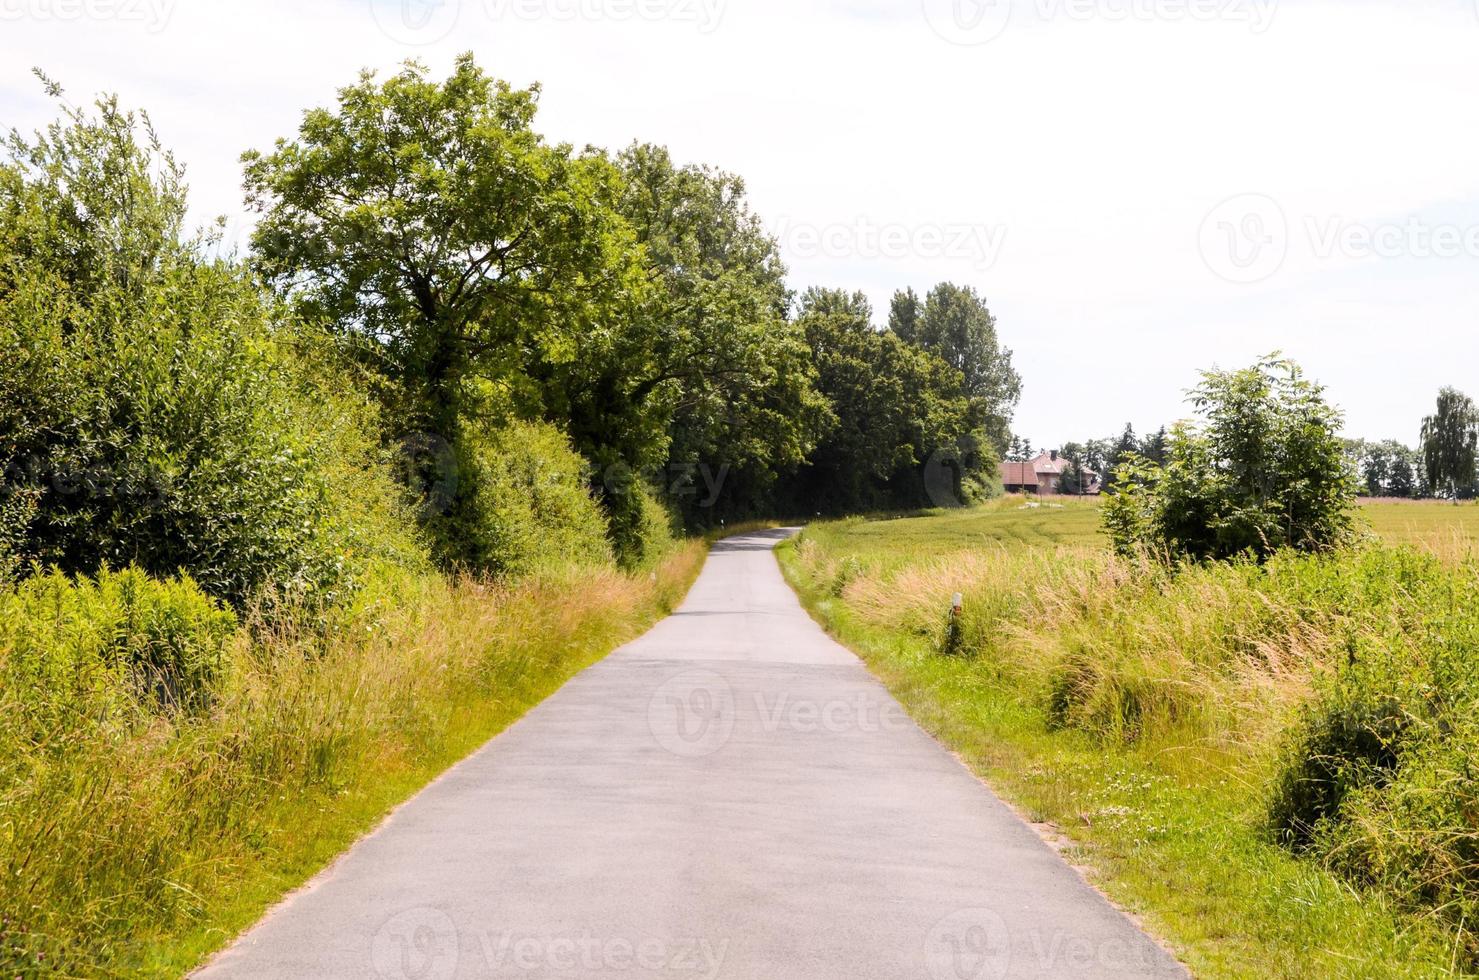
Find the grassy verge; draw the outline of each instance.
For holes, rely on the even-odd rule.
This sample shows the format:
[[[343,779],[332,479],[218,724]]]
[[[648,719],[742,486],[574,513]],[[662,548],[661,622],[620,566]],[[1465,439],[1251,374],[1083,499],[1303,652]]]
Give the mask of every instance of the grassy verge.
[[[371,591],[378,599],[363,605],[327,638],[241,632],[231,644],[210,711],[202,715],[91,722],[84,737],[74,722],[56,728],[66,739],[16,739],[23,756],[1,760],[14,778],[0,788],[0,891],[7,917],[0,952],[8,975],[179,976],[258,918],[274,901],[312,876],[394,807],[616,646],[642,632],[682,599],[703,561],[703,544],[691,541],[640,574],[594,569],[497,585],[406,574]]]
[[[1289,643],[1259,645],[1264,637],[1284,634],[1280,616],[1304,613],[1244,591],[1232,574],[1138,584],[1123,568],[1114,573],[1093,543],[1092,508],[1073,503],[1060,510],[1030,509],[1008,500],[979,511],[881,522],[849,521],[815,525],[780,551],[783,568],[815,617],[864,659],[916,718],[1033,820],[1066,839],[1069,855],[1104,891],[1166,939],[1197,975],[1221,977],[1428,977],[1452,974],[1463,961],[1462,936],[1378,889],[1365,889],[1274,844],[1267,828],[1269,788],[1281,763],[1282,738],[1318,682],[1313,671],[1268,669],[1298,653]],[[968,613],[960,657],[939,653],[951,592],[966,592]],[[1290,629],[1291,643],[1305,643],[1313,663],[1323,663],[1322,639]]]

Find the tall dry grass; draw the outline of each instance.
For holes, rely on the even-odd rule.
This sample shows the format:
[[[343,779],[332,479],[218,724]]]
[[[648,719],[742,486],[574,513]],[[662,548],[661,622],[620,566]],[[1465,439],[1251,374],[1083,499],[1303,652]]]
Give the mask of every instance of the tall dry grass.
[[[692,542],[640,575],[593,569],[502,584],[396,572],[374,585],[328,629],[251,624],[235,635],[204,712],[119,711],[115,701],[74,699],[61,719],[40,733],[7,725],[21,699],[45,697],[46,692],[6,689],[0,696],[0,910],[0,963],[7,976],[178,973],[197,956],[251,921],[265,903],[373,823],[376,816],[537,702],[573,674],[677,604],[698,569],[704,549]]]
[[[924,637],[941,657],[952,648],[981,674],[1022,694],[1050,729],[1073,729],[1103,741],[1176,754],[1188,769],[1232,773],[1263,796],[1270,836],[1425,915],[1445,921],[1453,932],[1456,961],[1479,965],[1473,926],[1479,917],[1479,682],[1479,566],[1460,535],[1435,552],[1374,544],[1328,556],[1281,555],[1264,564],[1217,563],[1170,568],[1155,562],[1125,560],[1094,549],[1012,549],[991,545],[940,555],[891,555],[885,560],[847,551],[845,535],[821,527],[799,544],[795,559],[809,581],[824,586],[867,626]],[[946,642],[952,594],[964,597],[953,645]]]

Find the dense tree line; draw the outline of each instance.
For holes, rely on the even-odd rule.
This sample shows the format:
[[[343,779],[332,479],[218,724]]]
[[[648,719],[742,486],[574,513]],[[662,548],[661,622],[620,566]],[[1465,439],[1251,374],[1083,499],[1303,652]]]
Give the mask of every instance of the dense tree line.
[[[183,568],[233,603],[269,588],[335,594],[371,554],[430,555],[447,565],[511,573],[539,564],[541,554],[635,562],[673,520],[695,528],[749,516],[966,503],[992,493],[1021,385],[987,305],[974,290],[942,282],[923,297],[901,290],[882,326],[862,296],[828,288],[791,293],[777,245],[748,204],[742,179],[711,167],[677,164],[663,147],[637,143],[615,153],[548,142],[533,129],[540,92],[496,81],[464,55],[443,81],[413,62],[387,79],[364,74],[329,107],[307,111],[296,135],[244,156],[246,200],[259,218],[247,255],[222,258],[208,237],[187,232],[184,175],[147,123],[105,98],[93,113],[73,110],[33,139],[11,134],[0,177],[0,559],[12,572],[48,564],[88,573],[104,562],[168,574]]]
[[[1396,440],[1370,441],[1352,438],[1345,443],[1347,460],[1357,477],[1361,492],[1366,496],[1411,499],[1432,497],[1432,490],[1426,476],[1426,465],[1421,451],[1413,449]]]
[[[1418,447],[1412,448],[1396,440],[1367,441],[1358,439],[1347,441],[1347,456],[1357,475],[1363,493],[1371,497],[1471,499],[1479,493],[1479,410],[1467,395],[1453,387],[1445,387],[1438,393],[1433,414],[1423,418]]]
[[[941,452],[949,456],[950,484],[941,498],[964,502],[985,491],[1021,387],[987,306],[974,291],[941,283],[921,303],[908,291],[896,299],[889,330],[879,331],[859,298],[815,289],[793,304],[776,245],[748,206],[740,178],[705,167],[676,165],[661,147],[636,144],[617,154],[548,144],[532,130],[539,89],[516,90],[487,76],[465,55],[450,78],[438,84],[415,64],[383,83],[368,75],[342,92],[336,109],[309,112],[296,139],[246,157],[248,190],[262,217],[253,242],[256,265],[307,321],[324,323],[385,377],[393,414],[460,446],[469,428],[534,417],[563,428],[589,464],[618,541],[638,514],[632,480],[646,481],[694,523],[778,510],[910,506],[926,501],[920,473]],[[452,526],[442,540],[461,539]]]
[[[1343,440],[1343,464],[1354,479],[1359,492],[1366,496],[1402,499],[1469,499],[1479,494],[1479,410],[1467,396],[1453,388],[1444,388],[1438,396],[1434,413],[1423,420],[1418,449],[1392,439],[1372,441],[1353,437]],[[1091,474],[1098,474],[1102,492],[1113,493],[1125,463],[1138,460],[1164,466],[1167,460],[1169,433],[1166,427],[1139,439],[1129,424],[1119,436],[1063,444],[1058,453],[1065,462],[1061,493],[1082,492],[1078,488],[1094,485]],[[1010,438],[1004,459],[1015,461],[1029,461],[1041,452],[1023,435]]]

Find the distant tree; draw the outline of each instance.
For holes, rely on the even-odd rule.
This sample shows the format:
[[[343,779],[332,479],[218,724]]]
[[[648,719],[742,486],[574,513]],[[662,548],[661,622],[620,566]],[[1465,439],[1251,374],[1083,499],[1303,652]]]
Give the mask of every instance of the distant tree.
[[[1117,483],[1117,471],[1122,464],[1142,450],[1132,425],[1127,423],[1122,433],[1110,442],[1101,471],[1103,492],[1112,492]]]
[[[1350,471],[1363,488],[1359,492],[1371,496],[1365,475],[1369,450],[1369,445],[1366,440],[1355,438],[1341,438],[1344,460]]]
[[[1200,422],[1179,425],[1168,435],[1166,464],[1133,459],[1123,472],[1120,488],[1105,509],[1105,526],[1116,547],[1125,552],[1140,547],[1175,557],[1219,559],[1249,554],[1265,558],[1284,546],[1306,551],[1325,550],[1350,540],[1356,482],[1337,434],[1342,415],[1325,401],[1322,387],[1307,381],[1294,363],[1272,355],[1241,371],[1208,371],[1191,395]]]
[[[1394,457],[1389,470],[1386,491],[1387,495],[1400,498],[1413,498],[1422,495],[1422,482],[1419,471],[1421,464],[1415,458],[1417,454],[1404,446],[1405,453]]]
[[[1347,453],[1355,457],[1364,492],[1373,497],[1413,497],[1420,494],[1422,465],[1419,453],[1395,440],[1385,440],[1378,442],[1367,442],[1363,440],[1351,440]]]
[[[1368,496],[1375,497],[1387,496],[1391,478],[1392,455],[1386,447],[1380,444],[1367,444],[1363,442],[1358,449],[1361,453],[1359,473]]]
[[[1422,452],[1409,447],[1396,440],[1370,441],[1356,438],[1342,440],[1346,464],[1359,483],[1362,494],[1373,497],[1415,498],[1427,495]]]
[[[872,311],[864,294],[811,288],[802,296],[797,322],[811,347],[820,391],[826,396],[837,421],[819,442],[793,488],[796,504],[809,510],[852,511],[883,507],[915,507],[942,503],[941,494],[962,503],[984,495],[996,478],[996,454],[983,438],[960,372],[933,355],[906,343],[891,332],[872,326]],[[931,482],[924,472],[932,461],[942,461],[947,488]]]
[[[1162,465],[1167,462],[1169,439],[1168,430],[1163,426],[1156,432],[1146,437],[1141,443],[1139,455],[1148,461],[1157,465]]]
[[[1030,460],[1036,455],[1030,439],[1019,435],[1012,438],[1005,458],[1010,461],[1023,462]]]
[[[1479,410],[1468,396],[1451,387],[1445,387],[1439,392],[1435,414],[1427,417],[1422,426],[1423,455],[1427,477],[1435,493],[1440,496],[1459,499],[1473,496],[1475,487],[1476,451],[1479,447]]]
[[[919,322],[922,306],[919,297],[911,287],[895,292],[891,302],[888,328],[901,339],[912,344],[917,342]]]
[[[973,402],[973,409],[998,453],[1004,453],[1009,445],[1011,416],[1021,392],[1021,378],[1012,366],[1012,352],[999,344],[995,319],[981,297],[971,287],[959,287],[947,282],[938,285],[928,294],[920,311],[912,342],[917,346],[938,356],[962,374],[966,390]]]
[[[1083,445],[1081,462],[1082,466],[1093,474],[1097,474],[1102,478],[1110,463],[1114,447],[1113,439],[1094,439],[1087,442]],[[1088,480],[1092,484],[1092,475]]]
[[[1069,456],[1065,451],[1064,456],[1065,462],[1058,479],[1058,492],[1067,495],[1082,495],[1086,493],[1091,481],[1081,456]]]

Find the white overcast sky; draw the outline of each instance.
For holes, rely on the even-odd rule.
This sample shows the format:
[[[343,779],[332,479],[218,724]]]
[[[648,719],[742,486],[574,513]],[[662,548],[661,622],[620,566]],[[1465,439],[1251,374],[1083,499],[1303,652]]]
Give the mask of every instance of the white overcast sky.
[[[238,154],[294,132],[303,109],[325,104],[364,67],[388,71],[409,56],[444,71],[457,51],[472,50],[486,69],[517,84],[544,84],[539,128],[552,139],[617,148],[635,139],[667,144],[681,160],[717,164],[746,177],[753,203],[780,239],[794,287],[817,284],[866,290],[881,321],[893,289],[951,279],[986,295],[1026,385],[1015,428],[1039,445],[1109,434],[1128,421],[1143,430],[1185,415],[1183,393],[1203,366],[1238,366],[1277,348],[1300,360],[1347,412],[1349,433],[1413,441],[1439,386],[1452,383],[1479,396],[1479,13],[1473,0],[722,0],[66,0],[0,0],[0,125],[32,129],[53,115],[29,69],[42,66],[77,101],[106,89],[151,112],[164,139],[187,164],[197,220],[226,214],[234,237],[245,233]]]

